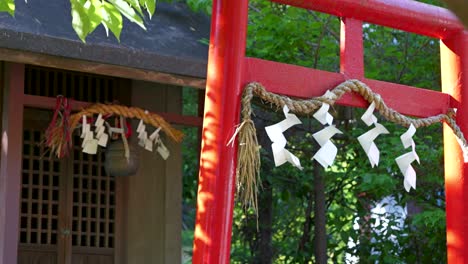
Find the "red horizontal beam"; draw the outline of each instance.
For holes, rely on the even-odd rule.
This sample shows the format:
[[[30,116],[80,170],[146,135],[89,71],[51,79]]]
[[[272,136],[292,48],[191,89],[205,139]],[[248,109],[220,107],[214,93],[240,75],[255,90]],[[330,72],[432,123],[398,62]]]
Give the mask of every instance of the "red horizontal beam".
[[[191,126],[196,126],[201,127],[203,122],[203,118],[195,116],[187,116],[174,113],[162,112],[154,112],[164,118],[167,122],[177,124]],[[43,109],[48,109],[53,110],[57,99],[49,97],[42,96],[28,95],[24,94],[23,97],[24,106]],[[79,101],[73,101],[72,106],[72,111],[79,111],[91,105],[91,103]]]
[[[339,73],[329,72],[293,65],[269,61],[253,58],[246,58],[245,63],[245,69],[243,77],[243,85],[252,82],[259,82],[269,91],[274,93],[281,94],[292,97],[305,98],[309,98],[322,95],[328,90],[330,90],[345,80],[345,76]],[[365,79],[361,80],[368,85],[373,91],[381,95],[383,99],[388,106],[401,113],[407,115],[421,117],[427,117],[447,112],[450,104],[450,96],[440,92],[376,80]],[[341,105],[364,108],[369,104],[358,94],[353,93],[346,94],[336,103]]]
[[[403,0],[303,0],[271,0],[274,2],[285,4],[326,13],[340,17],[353,18],[371,23],[385,26],[432,37],[444,39],[458,32],[462,31],[464,27],[454,14],[447,9],[415,1]]]

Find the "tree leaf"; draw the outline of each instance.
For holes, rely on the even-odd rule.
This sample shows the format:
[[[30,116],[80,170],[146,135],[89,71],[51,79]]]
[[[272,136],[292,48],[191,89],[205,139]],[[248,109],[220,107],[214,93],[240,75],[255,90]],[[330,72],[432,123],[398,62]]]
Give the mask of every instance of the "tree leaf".
[[[141,27],[142,28],[146,30],[146,27],[145,27],[142,19],[128,3],[123,0],[109,0],[109,2],[113,4],[121,13],[131,21],[135,23]]]
[[[98,25],[100,25],[103,20],[102,9],[102,2],[99,0],[89,0],[85,3],[84,7],[86,10],[87,15],[89,20],[89,30],[88,34],[92,33]]]
[[[128,4],[142,16],[143,16],[143,14],[139,0],[125,0]]]
[[[122,22],[123,24],[122,16],[118,9],[113,5],[109,3],[105,2],[103,2],[102,9],[102,14],[103,20],[102,22],[105,27],[109,28],[116,38],[120,41],[120,36],[122,29]]]
[[[15,9],[15,5],[14,0],[0,0],[0,12],[7,12],[12,16],[14,16]]]
[[[89,34],[90,30],[90,22],[88,17],[87,16],[86,10],[84,7],[85,2],[80,0],[70,0],[71,6],[72,22],[72,26],[75,31],[80,39],[84,42],[86,42],[86,36]]]
[[[151,19],[155,11],[156,7],[156,0],[142,0],[144,1],[144,5],[147,10],[148,13],[150,18]]]

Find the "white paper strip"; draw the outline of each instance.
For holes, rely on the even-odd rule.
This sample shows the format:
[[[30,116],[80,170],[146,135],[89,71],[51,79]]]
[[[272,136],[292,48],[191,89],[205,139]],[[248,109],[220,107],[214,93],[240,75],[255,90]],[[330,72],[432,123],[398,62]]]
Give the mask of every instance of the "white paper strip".
[[[95,125],[96,127],[100,127],[103,126],[104,122],[104,119],[102,118],[102,114],[99,114],[97,120],[96,118]]]
[[[97,119],[96,120],[95,125],[96,127],[95,132],[96,130],[96,135],[97,145],[104,147],[108,146],[107,145],[108,139],[109,138],[107,134],[105,132],[105,127],[104,125],[105,121],[102,117],[102,114],[99,114]]]
[[[152,152],[153,150],[153,142],[150,140],[145,140],[145,146],[144,144],[145,149]]]
[[[107,134],[103,133],[100,137],[97,137],[98,141],[98,145],[103,146],[101,147],[106,147],[107,145],[108,140],[109,136]]]
[[[332,165],[336,157],[337,153],[337,148],[330,139],[336,134],[339,133],[343,133],[337,129],[334,125],[332,125],[325,128],[313,134],[314,139],[316,140],[321,147],[316,154],[311,158],[316,160],[325,168],[326,168]]]
[[[103,126],[99,126],[101,127],[97,127],[96,130],[96,138],[98,138],[99,139],[102,135],[106,134],[104,133],[105,131],[105,127]]]
[[[84,148],[87,143],[87,141],[89,141],[93,139],[93,132],[91,131],[89,131],[85,133],[83,137],[84,138],[82,144],[82,148]]]
[[[333,116],[327,112],[329,111],[330,105],[326,103],[322,103],[322,105],[319,110],[314,113],[313,117],[319,121],[322,125],[326,125],[325,124],[331,125],[333,121]]]
[[[415,143],[412,138],[416,132],[416,128],[411,124],[407,131],[403,134],[402,134],[400,138],[404,147],[407,148],[411,147],[411,151],[396,158],[395,160],[400,170],[404,176],[404,187],[407,192],[409,192],[411,188],[416,189],[416,173],[414,169],[410,164],[416,160],[419,164],[420,161],[415,149]]]
[[[366,153],[368,157],[372,167],[377,166],[379,162],[379,159],[380,153],[377,147],[374,142],[375,139],[381,134],[389,134],[389,131],[382,125],[378,123],[375,123],[375,127],[357,138]]]
[[[83,147],[83,152],[89,154],[93,155],[97,153],[98,145],[98,141],[95,139],[90,139],[92,140],[85,141],[84,148]]]
[[[143,121],[144,120],[140,120],[138,125],[137,128],[137,133],[141,133],[144,129],[145,131],[145,125]]]
[[[145,147],[146,143],[147,140],[148,142],[147,136],[147,132],[143,130],[143,131],[140,132],[138,136],[139,141],[138,144],[143,147]]]
[[[84,114],[82,117],[82,129],[81,138],[84,138],[88,132],[90,132],[91,128],[90,130],[90,126],[91,125],[87,124],[87,118]]]
[[[158,143],[157,151],[161,156],[164,160],[167,160],[168,156],[169,158],[170,153],[166,146],[165,146],[161,140],[159,140]]]
[[[372,124],[377,123],[377,119],[373,114],[375,108],[375,104],[373,101],[362,116],[361,118],[363,121],[367,126],[371,126]]]
[[[287,162],[300,169],[302,169],[299,159],[287,150],[285,149],[287,142],[286,138],[284,136],[283,132],[293,126],[301,123],[297,116],[293,114],[289,114],[289,108],[285,105],[282,109],[286,119],[274,125],[269,126],[265,128],[268,136],[272,142],[272,150],[276,167],[277,167]]]

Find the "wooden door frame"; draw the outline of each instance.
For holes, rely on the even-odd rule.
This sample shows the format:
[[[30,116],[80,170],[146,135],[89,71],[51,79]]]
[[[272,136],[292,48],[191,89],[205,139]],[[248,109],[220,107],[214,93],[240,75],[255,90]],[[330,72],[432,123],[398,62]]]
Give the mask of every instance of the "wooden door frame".
[[[22,156],[24,107],[53,110],[55,106],[55,98],[24,94],[25,72],[25,64],[5,62],[0,69],[5,71],[0,72],[4,78],[2,95],[3,99],[2,106],[3,119],[2,125],[2,143],[0,177],[0,263],[18,263],[20,206]],[[60,218],[57,233],[58,263],[71,264],[71,256],[72,244],[71,238],[64,239],[59,230],[67,228],[71,230],[72,221],[72,210],[70,206],[73,193],[70,189],[73,179],[66,181],[61,181],[60,196],[67,194],[66,199],[61,199],[59,207],[69,211]],[[120,195],[116,195],[116,208],[123,208],[116,211],[116,225],[123,223],[117,218],[125,215],[125,198]],[[114,243],[114,257],[115,263],[122,263],[121,259],[124,255],[124,245]],[[122,182],[126,179],[116,179],[116,192],[121,191],[126,196],[126,184]],[[89,105],[87,102],[74,101],[72,111],[77,111]],[[124,227],[115,228],[115,241],[123,235]],[[65,165],[64,170],[69,170],[69,166]]]
[[[5,71],[2,73],[5,77],[3,89],[4,95],[2,119],[2,142],[0,176],[0,263],[17,263],[19,234],[20,194],[21,177],[22,133],[20,133],[23,129],[23,111],[24,107],[22,98],[24,91],[24,75],[25,73],[23,64],[5,63]]]

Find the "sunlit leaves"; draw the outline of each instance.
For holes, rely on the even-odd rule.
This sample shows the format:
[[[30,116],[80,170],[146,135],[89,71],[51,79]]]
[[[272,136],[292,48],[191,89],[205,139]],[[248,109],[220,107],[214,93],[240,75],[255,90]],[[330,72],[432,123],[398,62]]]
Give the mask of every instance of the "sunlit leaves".
[[[82,1],[78,0],[70,0],[72,9],[71,13],[72,15],[72,25],[75,31],[81,40],[84,42],[86,37],[90,32],[90,24],[91,24],[90,20],[87,15]]]
[[[14,0],[0,0],[0,12],[7,12],[12,16],[14,16],[15,9],[15,5]]]
[[[154,13],[156,8],[156,4],[155,0],[140,0],[140,5],[144,6],[146,9],[150,18],[151,18]]]
[[[129,3],[123,0],[107,0],[116,7],[122,14],[123,15],[131,21],[137,24],[144,29],[146,29],[142,18],[140,15],[139,16],[133,7],[129,5]],[[138,4],[139,6],[139,2],[137,2]]]
[[[93,32],[98,25],[103,25],[108,35],[109,28],[115,37],[119,40],[123,25],[122,15],[129,19],[131,22],[135,23],[145,30],[146,28],[143,19],[144,15],[143,10],[146,9],[150,17],[154,14],[156,2],[156,0],[70,0],[72,17],[72,25],[79,38],[84,42],[85,42],[87,36]]]
[[[120,39],[120,34],[122,30],[123,25],[122,21],[122,17],[121,13],[111,4],[106,2],[102,4],[102,16],[103,20],[102,23],[106,30],[108,36],[108,29],[112,30],[111,31],[117,39]]]

